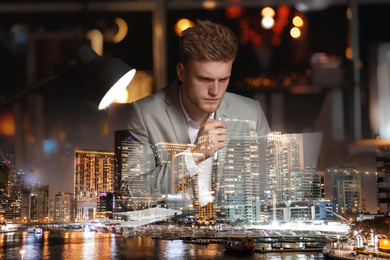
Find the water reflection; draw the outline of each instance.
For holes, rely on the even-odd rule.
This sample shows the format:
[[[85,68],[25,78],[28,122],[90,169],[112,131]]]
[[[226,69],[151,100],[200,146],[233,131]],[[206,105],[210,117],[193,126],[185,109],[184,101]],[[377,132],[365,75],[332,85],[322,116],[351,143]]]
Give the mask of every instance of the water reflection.
[[[322,253],[271,253],[265,254],[255,253],[248,255],[238,255],[225,252],[223,245],[219,244],[200,245],[188,243],[178,240],[172,240],[154,239],[150,237],[143,237],[125,238],[120,235],[108,233],[84,232],[46,232],[42,235],[37,236],[33,233],[21,232],[5,233],[0,234],[0,259],[21,259],[21,250],[25,249],[24,260],[50,259],[79,260],[105,260],[140,259],[144,260],[153,259],[164,259],[168,260],[179,259],[222,259],[226,260],[243,259],[254,260],[252,259],[265,260],[296,260],[323,259]]]
[[[183,259],[185,254],[188,249],[186,244],[185,244],[180,240],[175,240],[167,243],[166,242],[165,250],[165,254],[167,259]]]

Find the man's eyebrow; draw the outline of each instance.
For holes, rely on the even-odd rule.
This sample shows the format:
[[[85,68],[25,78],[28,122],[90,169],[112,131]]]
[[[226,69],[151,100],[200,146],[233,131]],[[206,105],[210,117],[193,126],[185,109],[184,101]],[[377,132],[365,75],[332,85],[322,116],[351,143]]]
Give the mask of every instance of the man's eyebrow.
[[[227,75],[223,77],[219,78],[215,78],[210,76],[200,75],[196,76],[201,79],[205,79],[216,80],[223,80],[227,79],[231,77],[231,75]]]

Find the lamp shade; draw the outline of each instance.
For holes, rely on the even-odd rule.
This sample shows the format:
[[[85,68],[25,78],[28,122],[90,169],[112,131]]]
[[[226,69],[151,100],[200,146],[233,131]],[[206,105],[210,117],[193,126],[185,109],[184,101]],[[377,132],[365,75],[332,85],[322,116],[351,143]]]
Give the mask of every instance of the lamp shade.
[[[88,46],[84,44],[76,53],[77,65],[85,80],[88,86],[90,91],[98,92],[103,90],[103,93],[98,108],[103,109],[107,107],[124,92],[121,92],[126,88],[133,78],[135,74],[136,70],[124,62],[119,59],[111,57],[100,56]]]

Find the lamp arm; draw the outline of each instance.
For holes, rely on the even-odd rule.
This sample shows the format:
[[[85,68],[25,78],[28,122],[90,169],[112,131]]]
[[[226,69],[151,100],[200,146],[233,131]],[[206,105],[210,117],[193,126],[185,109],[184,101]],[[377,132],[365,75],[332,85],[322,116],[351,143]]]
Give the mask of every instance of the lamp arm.
[[[51,75],[25,88],[12,96],[9,97],[4,100],[0,100],[0,107],[1,107],[11,102],[28,93],[53,81],[54,81],[62,76],[68,72],[66,70],[65,72],[61,72],[53,75]]]

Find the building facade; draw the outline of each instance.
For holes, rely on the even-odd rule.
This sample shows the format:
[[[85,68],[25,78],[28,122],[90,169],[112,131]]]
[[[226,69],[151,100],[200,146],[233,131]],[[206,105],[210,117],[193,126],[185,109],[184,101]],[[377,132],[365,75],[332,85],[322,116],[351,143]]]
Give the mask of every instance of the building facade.
[[[267,205],[275,204],[276,205],[283,204],[292,200],[292,196],[293,190],[291,184],[291,173],[296,172],[297,173],[305,169],[303,161],[303,146],[302,135],[294,134],[289,135],[285,134],[284,135],[279,132],[273,132],[267,135],[266,162],[266,181],[267,185],[265,197]]]
[[[74,222],[75,220],[76,203],[74,198],[74,194],[72,193],[68,193],[60,192],[55,195],[54,204],[54,217],[53,221],[63,223]]]
[[[353,167],[353,165],[346,164],[337,166],[328,170],[331,172],[333,180],[332,183],[333,195],[333,199],[336,203],[336,212],[346,217],[353,217],[358,215],[358,213],[362,213],[366,212],[365,191],[364,183],[363,174]]]
[[[377,184],[377,192],[378,200],[379,212],[383,213],[387,216],[390,216],[390,149],[386,149],[386,147],[379,147],[376,158],[377,176],[376,180]]]
[[[77,221],[82,221],[96,218],[98,196],[102,192],[114,192],[114,152],[93,150],[81,150],[75,149],[75,156],[74,187],[74,191],[77,207],[76,217]]]

